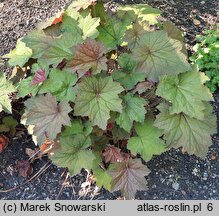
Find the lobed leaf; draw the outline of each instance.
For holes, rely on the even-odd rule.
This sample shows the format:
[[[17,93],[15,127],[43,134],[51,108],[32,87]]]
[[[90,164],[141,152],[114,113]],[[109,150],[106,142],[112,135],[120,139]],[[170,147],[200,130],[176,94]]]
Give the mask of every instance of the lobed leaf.
[[[17,90],[15,88],[12,84],[10,80],[9,82],[6,78],[5,74],[1,72],[0,73],[0,111],[1,113],[4,109],[5,112],[10,113],[12,112],[11,101],[8,96],[8,94],[13,92]]]
[[[28,99],[25,103],[26,109],[24,114],[22,117],[22,123],[25,125],[33,125],[33,135],[35,135],[37,139],[37,143],[40,145],[43,143],[46,136],[51,140],[54,140],[59,132],[61,132],[62,125],[70,125],[70,118],[67,114],[72,110],[68,103],[61,101],[58,105],[56,99],[56,98],[50,94],[46,94],[45,96],[41,95]]]
[[[32,54],[32,50],[26,46],[26,44],[20,40],[18,40],[16,46],[16,48],[14,49],[9,53],[3,56],[5,58],[9,58],[9,60],[8,62],[10,66],[18,66],[23,67],[26,62],[31,58]]]
[[[145,79],[145,74],[141,73],[136,73],[135,70],[137,64],[136,63],[132,58],[131,55],[124,53],[126,54],[122,54],[119,58],[118,61],[120,68],[120,69],[112,73],[112,75],[113,79],[121,83],[121,85],[125,87],[125,89],[129,90],[133,88],[138,82],[146,80]]]
[[[73,74],[68,72],[64,70],[62,71],[58,69],[52,69],[49,74],[49,78],[45,81],[44,82],[39,91],[39,94],[41,94],[49,92],[56,97],[58,101],[64,101],[68,102],[70,101],[74,101],[75,97],[75,92],[72,86],[74,86],[76,83],[78,79],[76,74]]]
[[[121,112],[117,118],[116,117],[116,122],[120,127],[124,129],[128,132],[130,132],[131,129],[134,121],[137,122],[144,122],[146,112],[145,105],[147,104],[145,100],[144,99],[134,95],[130,93],[127,93],[123,98],[123,107],[122,114]]]
[[[204,114],[205,105],[204,101],[208,101],[213,100],[212,96],[209,89],[203,85],[209,78],[203,74],[197,71],[192,71],[190,72],[183,73],[176,76],[165,76],[161,78],[156,93],[157,95],[162,97],[169,101],[172,105],[170,108],[170,114],[180,113],[182,112],[191,117],[197,118],[198,119],[203,120]]]
[[[130,149],[132,153],[136,155],[138,152],[144,160],[147,161],[151,159],[153,155],[158,155],[165,151],[165,145],[164,141],[160,138],[162,135],[162,130],[160,130],[153,126],[153,121],[149,119],[145,119],[147,120],[143,123],[139,123],[135,124],[135,130],[137,134],[137,136],[133,137],[130,138],[128,142],[128,149]]]
[[[92,68],[92,72],[95,74],[100,73],[102,69],[103,70],[107,70],[107,63],[106,65],[107,60],[105,56],[104,55],[104,48],[100,42],[96,42],[96,41],[92,39],[87,39],[84,44],[78,45],[75,49],[75,53],[73,58],[70,63],[73,71],[77,71],[79,75],[79,77],[83,76],[88,70]]]
[[[150,173],[149,169],[144,165],[142,164],[140,159],[130,159],[127,161],[123,161],[125,162],[111,164],[109,167],[109,171],[108,171],[112,178],[111,186],[112,188],[112,192],[116,191],[121,190],[122,194],[123,195],[124,195],[126,199],[133,199],[137,190],[146,190],[147,188],[147,183],[145,177],[146,176]]]
[[[121,112],[122,110],[122,104],[121,106],[122,101],[119,97],[118,94],[122,92],[123,90],[119,83],[113,81],[111,77],[102,78],[90,77],[85,77],[78,85],[77,94],[75,102],[74,113],[77,116],[88,116],[92,123],[92,125],[97,125],[102,129],[106,129],[107,121],[110,117],[110,111],[114,111]]]
[[[175,148],[183,146],[187,150],[189,154],[194,154],[200,157],[205,158],[208,148],[211,143],[211,134],[216,133],[216,117],[212,112],[212,108],[210,104],[206,104],[206,107],[204,111],[204,119],[200,120],[195,118],[191,118],[191,117],[183,113],[175,114],[170,114],[170,107],[167,103],[163,103],[158,106],[160,113],[155,121],[154,126],[159,128],[163,130],[164,135],[164,139],[166,140],[168,147],[175,147]]]
[[[163,31],[157,31],[155,32],[146,32],[139,41],[137,46],[133,49],[133,59],[138,63],[137,68],[137,72],[142,73],[146,73],[146,77],[150,80],[158,82],[160,76],[165,74],[170,75],[176,75],[190,70],[190,66],[186,59],[184,55],[180,52],[182,47],[181,42],[168,38],[167,33]]]

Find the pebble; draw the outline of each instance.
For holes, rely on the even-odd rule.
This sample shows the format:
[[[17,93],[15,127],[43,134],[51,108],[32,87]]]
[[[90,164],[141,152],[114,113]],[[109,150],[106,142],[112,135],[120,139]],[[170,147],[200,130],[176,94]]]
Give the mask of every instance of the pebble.
[[[178,190],[179,188],[179,183],[175,182],[172,184],[172,188],[175,190]]]
[[[195,25],[200,25],[202,23],[197,19],[193,19],[194,26]]]

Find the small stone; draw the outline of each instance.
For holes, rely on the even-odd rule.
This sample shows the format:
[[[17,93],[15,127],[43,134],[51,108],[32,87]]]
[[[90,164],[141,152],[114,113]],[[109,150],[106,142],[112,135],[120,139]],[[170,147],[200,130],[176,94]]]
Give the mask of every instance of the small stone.
[[[194,26],[195,25],[200,25],[202,23],[197,19],[193,19]]]
[[[175,182],[172,184],[172,188],[175,190],[178,190],[179,188],[179,183]]]
[[[204,3],[205,5],[205,1],[204,1],[199,2],[203,5]]]

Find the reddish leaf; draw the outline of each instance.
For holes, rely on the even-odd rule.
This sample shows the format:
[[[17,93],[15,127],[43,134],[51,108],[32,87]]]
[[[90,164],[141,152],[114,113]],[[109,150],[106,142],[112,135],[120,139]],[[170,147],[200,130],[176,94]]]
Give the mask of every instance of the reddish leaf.
[[[58,23],[62,22],[63,14],[65,13],[63,13],[58,17],[57,17],[53,20],[52,25],[58,24]]]
[[[44,69],[40,69],[38,70],[37,70],[33,79],[31,83],[31,85],[36,85],[44,81],[45,81],[46,77],[46,71]]]
[[[112,179],[111,185],[112,187],[112,191],[116,191],[121,190],[122,194],[123,195],[124,195],[126,199],[133,199],[137,190],[146,190],[147,188],[147,182],[145,178],[145,176],[149,174],[149,170],[146,166],[141,163],[141,159],[130,159],[127,161],[119,163],[111,164],[109,168],[109,174],[111,175]]]
[[[123,159],[123,161],[129,162],[127,161],[130,159],[130,155],[131,154],[127,153],[122,152],[121,155]]]
[[[23,160],[19,161],[16,161],[16,168],[18,171],[20,176],[25,177],[25,178],[31,175],[33,171],[33,169],[30,162],[27,160]]]
[[[2,153],[4,149],[5,149],[8,144],[8,138],[6,136],[2,135],[0,137],[0,153]]]
[[[81,44],[77,46],[76,45],[74,58],[72,59],[71,64],[73,71],[77,71],[79,75],[79,77],[83,76],[84,74],[92,68],[92,72],[95,74],[99,73],[102,70],[107,70],[107,59],[104,55],[104,48],[102,44],[92,39],[87,39],[84,44]]]
[[[123,161],[123,158],[121,154],[121,149],[113,146],[108,146],[110,147],[107,147],[102,155],[104,159],[105,162],[107,163],[111,162],[112,163],[117,162],[121,161],[119,162]]]

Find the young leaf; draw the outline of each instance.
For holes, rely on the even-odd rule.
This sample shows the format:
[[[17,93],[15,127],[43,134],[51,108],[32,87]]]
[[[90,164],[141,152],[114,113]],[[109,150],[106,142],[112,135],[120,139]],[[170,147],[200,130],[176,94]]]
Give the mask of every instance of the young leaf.
[[[112,73],[113,79],[119,82],[128,90],[132,89],[138,82],[143,81],[144,81],[145,77],[145,74],[141,73],[135,73],[136,63],[132,58],[131,55],[124,53],[126,54],[122,54],[119,58],[118,61],[120,68],[120,69]]]
[[[133,49],[133,58],[138,63],[137,68],[137,72],[146,73],[147,79],[154,81],[159,81],[159,76],[167,74],[168,75],[176,75],[180,73],[185,72],[190,70],[190,66],[185,57],[180,51],[182,47],[181,42],[168,38],[166,31],[157,31],[155,32],[146,32],[139,41],[137,46]]]
[[[190,72],[183,73],[176,76],[166,76],[162,77],[158,86],[156,93],[157,95],[162,97],[171,102],[172,106],[170,108],[170,114],[172,114],[184,112],[188,116],[203,120],[204,114],[205,105],[202,101],[207,101],[214,100],[208,88],[203,85],[209,78],[203,74],[197,71],[192,71]]]
[[[147,161],[151,159],[153,155],[158,155],[165,151],[165,144],[163,140],[159,138],[162,134],[162,131],[153,126],[153,121],[149,119],[145,119],[147,120],[142,124],[139,123],[135,125],[135,130],[137,134],[137,136],[135,137],[131,137],[128,142],[128,149],[130,149],[132,153],[136,154],[139,153],[144,160]]]
[[[135,5],[130,5],[120,6],[118,10],[118,16],[121,17],[125,15],[123,14],[128,14],[130,18],[130,19],[135,20],[139,19],[143,21],[148,21],[150,25],[151,24],[155,24],[157,23],[157,19],[156,19],[160,14],[162,12],[158,9],[156,9],[146,4],[139,4]]]
[[[121,149],[113,146],[108,146],[110,147],[107,147],[104,151],[102,155],[104,159],[105,164],[106,163],[110,163],[108,162],[112,163],[119,162],[123,161],[123,158],[121,154]]]
[[[97,38],[97,40],[103,43],[105,47],[111,50],[115,49],[115,48],[123,43],[123,37],[127,29],[131,22],[127,15],[122,19],[120,19],[116,17],[109,17],[106,23],[105,24],[98,27],[99,35]]]
[[[206,107],[204,111],[204,120],[199,120],[195,118],[192,118],[184,113],[174,114],[171,115],[169,109],[169,105],[165,103],[161,103],[158,107],[161,113],[157,117],[155,121],[154,126],[164,130],[164,138],[167,142],[168,147],[174,147],[174,148],[183,146],[187,150],[189,154],[195,154],[203,158],[205,157],[208,150],[208,147],[211,143],[211,134],[216,133],[216,117],[212,112],[212,108],[210,104],[206,104]]]
[[[144,99],[134,95],[130,93],[127,93],[123,98],[123,109],[122,113],[120,113],[116,120],[116,122],[120,127],[124,129],[128,132],[130,132],[131,129],[134,121],[139,122],[144,122],[146,111],[145,107],[143,107],[147,104],[145,100]]]
[[[57,106],[57,102],[55,98],[55,97],[50,94],[48,94],[45,96],[41,95],[36,97],[33,97],[27,100],[25,103],[26,108],[25,113],[22,117],[22,123],[26,125],[34,125],[33,130],[33,135],[36,135],[38,144],[40,145],[44,142],[45,136],[46,134],[50,140],[54,140],[59,132],[61,132],[61,129],[62,125],[70,125],[70,118],[67,114],[72,110],[68,103],[64,102],[60,102]]]
[[[77,75],[64,71],[65,70],[62,71],[58,69],[52,69],[50,73],[49,74],[49,78],[45,81],[44,82],[39,91],[39,95],[40,94],[49,92],[53,94],[52,95],[56,96],[57,100],[60,101],[66,101],[66,102],[70,101],[74,101],[75,97],[75,93],[72,87],[72,86],[76,84],[77,80]]]
[[[51,156],[51,158],[55,164],[56,164],[61,167],[66,167],[69,169],[71,176],[78,174],[82,168],[88,169],[88,170],[92,169],[93,165],[93,161],[95,158],[95,156],[92,151],[87,149],[91,144],[90,136],[86,136],[82,133],[78,133],[80,134],[70,136],[62,137],[60,138],[60,142],[61,148],[54,152],[54,155]]]
[[[92,68],[93,73],[96,74],[101,72],[101,70],[107,70],[107,63],[106,65],[107,60],[105,56],[104,55],[104,48],[101,43],[94,41],[96,40],[89,39],[87,40],[86,40],[84,44],[78,45],[75,49],[75,53],[74,57],[71,62],[71,66],[73,70],[73,71],[77,71],[79,75],[79,77],[83,76],[88,70]]]
[[[18,40],[16,46],[16,48],[9,53],[3,56],[5,58],[9,58],[9,60],[8,62],[10,66],[17,66],[23,67],[23,66],[29,59],[32,55],[32,50],[25,45],[25,43],[20,40]]]
[[[116,191],[121,190],[122,194],[123,195],[124,195],[126,199],[133,199],[137,190],[146,190],[147,188],[147,183],[145,177],[146,176],[150,173],[149,169],[144,165],[141,163],[141,159],[128,159],[130,160],[124,162],[111,164],[109,167],[109,171],[108,171],[112,178],[111,187],[112,185],[112,192]]]
[[[9,100],[8,94],[13,92],[17,90],[15,88],[12,84],[10,80],[9,82],[6,78],[5,74],[1,72],[0,73],[0,112],[4,111],[3,110],[8,113],[11,113],[12,111],[10,99]]]
[[[45,81],[46,79],[46,71],[44,69],[40,68],[36,71],[36,72],[31,83],[31,85],[36,85],[41,83]]]
[[[100,22],[100,18],[99,17],[97,18],[92,18],[90,14],[89,14],[85,17],[81,16],[78,21],[79,22],[79,26],[82,30],[83,34],[83,39],[90,38],[94,39],[98,36],[99,32],[98,33],[97,27],[98,27]]]
[[[32,65],[31,71],[33,75],[20,81],[17,87],[18,93],[17,95],[20,97],[24,97],[29,94],[33,95],[31,96],[36,96],[42,84],[46,79],[47,74],[49,69],[48,70],[48,66],[42,66],[39,64],[36,63]]]
[[[111,77],[102,78],[90,77],[85,77],[78,86],[77,93],[74,110],[74,114],[78,116],[88,116],[92,123],[92,125],[97,125],[102,129],[106,129],[107,121],[110,117],[110,111],[114,111],[121,112],[122,110],[122,104],[121,106],[122,101],[117,94],[122,93],[123,89],[118,83],[113,81]]]

